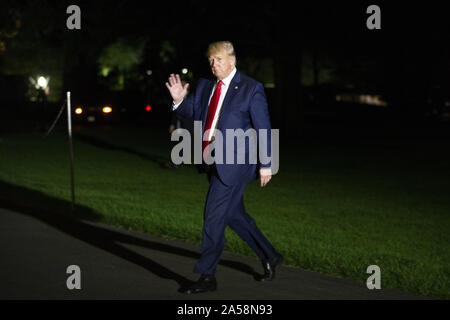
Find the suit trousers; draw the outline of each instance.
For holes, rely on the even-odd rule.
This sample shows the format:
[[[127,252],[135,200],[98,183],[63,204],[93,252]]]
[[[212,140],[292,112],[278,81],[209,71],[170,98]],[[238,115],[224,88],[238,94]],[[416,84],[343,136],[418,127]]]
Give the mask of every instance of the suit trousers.
[[[221,180],[214,165],[210,166],[207,171],[210,184],[207,196],[204,212],[204,222],[202,236],[201,256],[194,269],[195,273],[210,275],[215,274],[217,264],[219,263],[225,244],[225,230],[228,225],[250,246],[260,259],[272,259],[276,254],[275,249],[259,229],[250,215],[245,211],[243,195],[248,182],[240,182],[233,185],[225,185]]]

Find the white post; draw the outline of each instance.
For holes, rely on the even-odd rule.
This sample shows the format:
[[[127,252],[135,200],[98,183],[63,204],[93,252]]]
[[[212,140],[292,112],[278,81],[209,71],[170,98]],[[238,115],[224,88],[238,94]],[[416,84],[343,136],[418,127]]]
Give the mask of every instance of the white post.
[[[74,209],[75,201],[74,179],[74,158],[73,154],[72,135],[72,131],[71,110],[71,105],[70,92],[67,92],[67,107],[68,123],[68,127],[69,149],[70,170],[71,182],[71,191],[72,207],[71,205],[72,210]]]

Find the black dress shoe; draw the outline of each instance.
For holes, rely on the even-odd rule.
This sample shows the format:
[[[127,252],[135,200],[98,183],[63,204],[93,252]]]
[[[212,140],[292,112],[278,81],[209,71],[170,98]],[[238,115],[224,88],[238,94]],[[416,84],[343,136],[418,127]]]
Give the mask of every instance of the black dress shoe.
[[[275,277],[275,269],[277,265],[281,264],[283,260],[283,256],[279,255],[281,254],[276,254],[276,256],[271,259],[267,260],[262,260],[262,263],[264,271],[264,275],[261,276],[258,280],[263,282],[266,281],[270,281],[274,279]]]
[[[214,275],[202,275],[199,280],[190,286],[183,290],[182,291],[183,293],[188,294],[193,294],[205,292],[210,291],[215,291],[217,288],[217,283],[216,279]]]

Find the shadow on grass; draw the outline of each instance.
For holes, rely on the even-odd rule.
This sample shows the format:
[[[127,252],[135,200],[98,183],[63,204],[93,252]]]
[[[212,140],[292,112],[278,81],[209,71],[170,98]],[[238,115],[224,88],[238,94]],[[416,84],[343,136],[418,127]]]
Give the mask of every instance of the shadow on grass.
[[[102,249],[119,257],[144,268],[161,278],[175,281],[180,285],[179,293],[193,282],[169,269],[160,262],[155,261],[134,252],[120,245],[120,243],[126,243],[181,256],[197,259],[201,256],[196,252],[182,248],[143,239],[83,222],[82,220],[99,221],[102,216],[85,206],[76,205],[71,214],[71,202],[51,197],[40,192],[0,181],[0,207],[16,211],[31,216],[73,237],[98,248]],[[251,266],[235,261],[222,259],[220,263],[222,265],[253,276],[254,278],[259,276]]]
[[[148,161],[154,162],[162,168],[166,169],[170,169],[169,163],[171,162],[167,159],[158,155],[145,153],[134,150],[131,148],[122,146],[118,146],[97,138],[92,136],[78,133],[74,133],[73,137],[78,140],[96,147],[109,150],[113,150],[126,152],[140,157],[141,158]]]

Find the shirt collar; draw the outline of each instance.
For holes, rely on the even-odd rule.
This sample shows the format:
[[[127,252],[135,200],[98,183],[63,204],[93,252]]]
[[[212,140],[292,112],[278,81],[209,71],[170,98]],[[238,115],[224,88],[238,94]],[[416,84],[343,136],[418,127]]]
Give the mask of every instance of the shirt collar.
[[[237,70],[235,67],[230,74],[225,78],[222,81],[224,85],[228,87],[230,84],[237,71]]]

